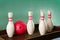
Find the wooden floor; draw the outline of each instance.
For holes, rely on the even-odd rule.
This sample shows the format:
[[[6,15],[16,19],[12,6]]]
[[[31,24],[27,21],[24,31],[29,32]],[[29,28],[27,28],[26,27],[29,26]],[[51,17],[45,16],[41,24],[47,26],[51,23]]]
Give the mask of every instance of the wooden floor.
[[[22,35],[18,35],[14,34],[15,35],[11,38],[8,37],[5,30],[0,31],[0,36],[5,40],[50,40],[57,37],[60,37],[60,27],[54,26],[54,28],[52,32],[48,33],[46,33],[46,34],[41,36],[39,33],[38,28],[38,24],[35,24],[35,28],[36,28],[34,33],[32,34],[34,35],[28,35],[26,31],[26,33]]]

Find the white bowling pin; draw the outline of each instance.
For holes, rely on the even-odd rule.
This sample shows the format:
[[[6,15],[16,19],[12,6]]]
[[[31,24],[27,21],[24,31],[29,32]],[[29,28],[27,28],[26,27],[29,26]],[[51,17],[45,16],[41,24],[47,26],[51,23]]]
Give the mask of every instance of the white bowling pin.
[[[51,32],[53,29],[53,24],[51,18],[51,13],[49,9],[48,11],[48,20],[47,20],[48,32]]]
[[[34,23],[32,19],[32,12],[30,10],[28,13],[29,19],[27,25],[27,31],[29,35],[32,35],[34,31],[35,27],[34,28]]]
[[[40,18],[39,27],[39,31],[41,35],[44,35],[46,32],[46,28],[44,20],[44,15],[43,10],[39,11],[42,13],[39,14],[41,14]]]
[[[14,31],[14,25],[12,19],[13,13],[11,12],[9,12],[8,15],[9,20],[7,25],[6,30],[8,37],[13,37]]]
[[[46,20],[44,20],[46,29],[46,34],[48,30],[48,28]]]

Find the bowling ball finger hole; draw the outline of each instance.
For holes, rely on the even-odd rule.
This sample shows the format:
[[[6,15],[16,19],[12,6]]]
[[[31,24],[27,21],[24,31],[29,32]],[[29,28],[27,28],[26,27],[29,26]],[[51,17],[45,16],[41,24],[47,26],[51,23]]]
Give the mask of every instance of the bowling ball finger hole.
[[[19,28],[21,29],[23,27],[20,26]]]

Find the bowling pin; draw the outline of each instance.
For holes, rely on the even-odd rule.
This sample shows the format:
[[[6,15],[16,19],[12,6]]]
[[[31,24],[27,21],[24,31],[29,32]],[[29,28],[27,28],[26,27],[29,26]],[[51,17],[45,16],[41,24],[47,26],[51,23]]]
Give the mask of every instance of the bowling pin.
[[[14,31],[14,25],[12,19],[13,13],[11,12],[8,13],[8,19],[9,17],[8,22],[6,29],[6,30],[8,37],[13,37]]]
[[[48,32],[51,32],[53,29],[53,24],[51,18],[51,12],[52,11],[48,10],[48,19],[47,20]]]
[[[44,20],[45,24],[46,32],[47,34],[48,29],[47,22],[48,21]]]
[[[32,35],[34,32],[35,26],[34,28],[34,23],[32,19],[32,11],[29,11],[28,13],[29,19],[27,25],[27,31],[29,35]]]
[[[44,20],[44,15],[43,10],[39,11],[42,12],[40,14],[41,16],[40,17],[39,28],[39,32],[42,36],[43,35],[46,33],[46,28]]]

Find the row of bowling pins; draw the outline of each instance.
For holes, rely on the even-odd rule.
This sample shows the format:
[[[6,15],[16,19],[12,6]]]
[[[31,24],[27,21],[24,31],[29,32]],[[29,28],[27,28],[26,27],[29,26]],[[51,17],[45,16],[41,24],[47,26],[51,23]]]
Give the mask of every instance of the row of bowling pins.
[[[53,28],[52,20],[51,19],[51,14],[49,10],[48,13],[48,20],[46,24],[45,25],[44,18],[44,14],[42,10],[40,11],[41,13],[41,17],[40,15],[41,19],[40,17],[39,27],[39,31],[41,35],[44,35],[46,32],[47,31],[51,32]],[[13,14],[12,12],[9,12],[8,15],[9,20],[7,25],[6,30],[8,37],[13,37],[14,31],[14,25],[12,20]],[[29,35],[32,35],[33,34],[35,29],[33,20],[32,19],[32,12],[30,10],[28,13],[29,19],[27,25],[27,31]],[[47,23],[48,25],[49,26],[46,25]]]
[[[40,12],[40,16],[39,25],[38,30],[39,28],[39,32],[42,36],[43,35],[47,32],[51,32],[53,29],[53,24],[51,18],[51,13],[49,9],[48,12],[48,18],[47,23],[44,19],[44,13],[42,9]],[[29,17],[29,19],[27,25],[27,31],[29,35],[32,35],[33,34],[35,29],[33,20],[32,19],[32,12],[30,10],[28,13]]]

